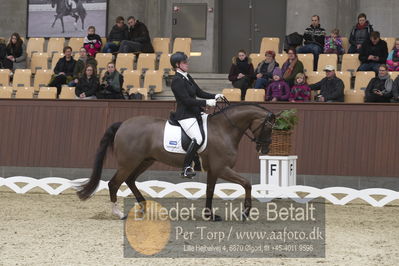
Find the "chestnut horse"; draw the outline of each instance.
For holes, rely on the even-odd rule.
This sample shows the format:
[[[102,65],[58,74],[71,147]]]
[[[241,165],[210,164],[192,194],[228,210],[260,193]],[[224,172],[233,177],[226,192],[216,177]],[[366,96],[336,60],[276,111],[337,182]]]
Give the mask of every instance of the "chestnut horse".
[[[79,187],[77,194],[81,200],[86,200],[94,193],[100,181],[103,164],[108,147],[112,146],[118,164],[117,171],[108,184],[113,213],[123,219],[123,215],[116,205],[117,197],[117,191],[124,181],[133,193],[139,203],[146,201],[134,182],[141,174],[157,160],[168,165],[179,167],[183,166],[184,154],[171,153],[166,151],[163,146],[163,138],[165,123],[165,119],[142,116],[131,118],[123,122],[114,123],[106,131],[98,148],[92,174],[88,182]],[[242,103],[228,106],[208,116],[208,141],[206,149],[200,155],[203,168],[207,173],[206,206],[209,219],[220,220],[220,217],[211,213],[214,190],[217,179],[221,178],[229,182],[240,184],[245,190],[244,213],[242,214],[244,218],[248,216],[251,206],[251,183],[246,179],[233,170],[236,161],[239,143],[244,134],[256,143],[256,150],[263,154],[268,153],[271,140],[272,128],[275,121],[275,115],[270,111],[260,105],[248,103]],[[249,128],[252,133],[253,138],[246,132]]]

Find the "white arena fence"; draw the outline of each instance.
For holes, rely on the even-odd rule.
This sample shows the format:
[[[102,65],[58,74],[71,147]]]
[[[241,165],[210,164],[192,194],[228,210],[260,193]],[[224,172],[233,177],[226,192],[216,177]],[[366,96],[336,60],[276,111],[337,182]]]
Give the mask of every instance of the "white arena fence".
[[[262,202],[267,202],[277,198],[289,198],[301,203],[305,203],[316,198],[322,197],[333,204],[340,205],[344,205],[356,199],[360,199],[375,207],[382,207],[399,198],[399,192],[387,189],[378,188],[374,188],[359,190],[343,187],[332,187],[320,189],[308,186],[288,186],[284,187],[258,184],[252,186],[252,197]],[[38,179],[22,176],[13,176],[15,177],[4,178],[0,177],[0,187],[4,186],[9,188],[19,194],[24,194],[35,188],[40,188],[51,195],[57,195],[68,189],[74,188],[79,184],[88,180],[84,179],[71,180],[63,178],[53,177]],[[154,181],[136,182],[138,188],[149,195],[154,198],[162,198],[167,196],[172,193],[178,193],[182,196],[188,199],[198,199],[206,195],[206,184],[197,182],[187,182],[175,184],[163,181],[153,180]],[[216,184],[214,195],[225,200],[232,200],[244,196],[245,192],[239,184],[225,183]],[[124,190],[119,190],[117,196],[126,197],[132,193],[128,187]],[[108,190],[108,182],[101,180],[97,191]],[[302,198],[299,193],[308,193]],[[229,194],[224,191],[229,189]],[[193,193],[189,190],[197,190]],[[372,197],[376,195],[379,199]]]

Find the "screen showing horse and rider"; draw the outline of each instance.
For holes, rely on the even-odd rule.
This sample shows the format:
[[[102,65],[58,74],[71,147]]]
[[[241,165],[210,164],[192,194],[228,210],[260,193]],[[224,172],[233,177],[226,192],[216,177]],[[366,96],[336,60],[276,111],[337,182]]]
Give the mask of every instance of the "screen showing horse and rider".
[[[97,35],[98,34],[102,37],[106,36],[107,10],[107,0],[28,0],[28,29],[27,33],[28,37],[82,37],[86,35],[86,30],[88,26],[95,26]]]

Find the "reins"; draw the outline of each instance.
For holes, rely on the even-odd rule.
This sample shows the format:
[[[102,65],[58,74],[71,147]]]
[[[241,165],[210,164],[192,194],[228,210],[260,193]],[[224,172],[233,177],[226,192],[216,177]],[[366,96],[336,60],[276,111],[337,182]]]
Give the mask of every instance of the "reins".
[[[222,113],[231,126],[239,130],[243,130],[234,124],[224,111],[226,107],[221,108],[217,102],[216,107],[212,115],[214,115],[218,113]],[[272,112],[264,108],[265,110],[269,112],[269,114],[262,123],[257,126],[252,132],[252,134],[253,134],[261,128],[261,133],[258,135],[260,136],[263,131],[266,124],[273,126],[272,122],[267,121],[269,117],[270,113],[272,113]],[[245,130],[243,135],[247,136],[250,141],[260,145],[268,143],[266,141],[262,140],[258,137],[251,137],[247,132],[247,130]],[[223,103],[227,105],[227,106],[231,106],[230,103],[226,97],[222,98]],[[218,109],[218,111],[215,110]]]

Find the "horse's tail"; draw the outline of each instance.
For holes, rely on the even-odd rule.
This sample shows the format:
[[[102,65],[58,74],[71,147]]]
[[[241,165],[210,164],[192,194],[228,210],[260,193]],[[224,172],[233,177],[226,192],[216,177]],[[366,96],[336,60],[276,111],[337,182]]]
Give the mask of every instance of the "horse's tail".
[[[108,147],[113,146],[115,135],[120,126],[121,126],[122,122],[116,122],[109,127],[102,138],[99,146],[97,150],[96,157],[94,163],[93,170],[89,181],[79,187],[77,193],[78,197],[82,200],[88,199],[94,192],[97,188],[100,181],[104,160],[105,160]]]

